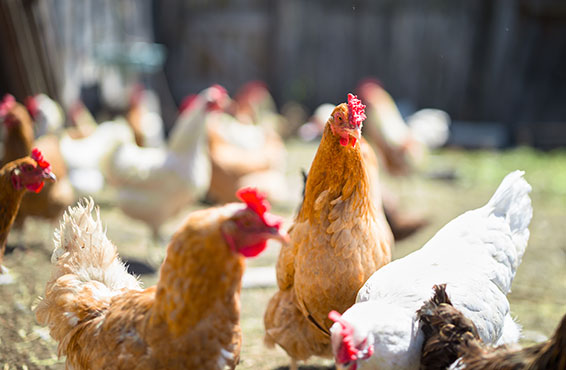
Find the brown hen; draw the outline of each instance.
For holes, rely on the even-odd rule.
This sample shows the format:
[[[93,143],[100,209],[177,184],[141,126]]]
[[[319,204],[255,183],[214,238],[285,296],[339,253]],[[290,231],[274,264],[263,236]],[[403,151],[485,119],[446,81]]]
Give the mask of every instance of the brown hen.
[[[17,217],[14,222],[14,229],[22,229],[27,216],[37,217],[53,221],[59,218],[66,208],[75,201],[74,191],[67,177],[67,169],[59,148],[59,139],[54,135],[46,135],[34,141],[34,124],[27,109],[22,105],[14,101],[7,104],[8,110],[4,117],[4,125],[6,129],[4,139],[4,164],[31,154],[32,145],[40,149],[51,164],[51,170],[58,180],[56,183],[48,183],[41,193],[25,193]],[[4,97],[5,102],[11,99]]]
[[[0,170],[0,266],[2,262],[9,232],[14,222],[23,197],[26,190],[37,192],[41,191],[46,180],[50,181],[54,181],[55,177],[51,172],[49,163],[43,159],[42,154],[35,148],[32,155],[6,163]]]
[[[279,344],[292,359],[292,368],[296,368],[296,360],[307,360],[311,355],[328,357],[332,355],[329,332],[332,323],[328,318],[328,313],[332,310],[343,312],[354,303],[357,292],[372,273],[390,261],[392,237],[380,204],[375,200],[380,198],[377,188],[371,186],[370,178],[377,175],[377,166],[369,169],[363,157],[361,145],[361,123],[365,117],[362,103],[350,94],[346,103],[337,106],[328,120],[317,152],[307,178],[303,204],[290,231],[291,243],[281,249],[276,268],[279,290],[270,300],[264,318],[266,332],[265,341],[268,346]]]

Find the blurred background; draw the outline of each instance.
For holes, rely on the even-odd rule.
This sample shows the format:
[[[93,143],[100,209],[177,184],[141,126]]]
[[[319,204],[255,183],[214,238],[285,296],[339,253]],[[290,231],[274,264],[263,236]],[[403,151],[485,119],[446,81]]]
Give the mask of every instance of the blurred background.
[[[22,1],[8,0],[0,5],[2,21],[0,92],[12,92],[18,99],[44,91],[67,107],[81,95],[88,107],[123,108],[127,101],[125,91],[132,83],[141,81],[159,93],[166,124],[172,121],[176,107],[187,94],[199,91],[216,81],[232,92],[247,81],[260,79],[266,82],[279,107],[290,101],[297,101],[312,109],[322,102],[338,102],[344,100],[344,93],[353,89],[361,78],[374,75],[408,111],[428,107],[443,109],[457,122],[461,121],[465,130],[471,121],[479,128],[493,130],[498,139],[493,145],[530,144],[544,149],[566,144],[566,134],[562,122],[566,116],[566,20],[566,7],[558,0],[484,1],[435,1],[424,3],[412,0],[392,1],[294,1],[220,0],[216,1],[86,0],[78,2],[69,0]]]
[[[39,146],[55,168],[63,168],[59,183],[68,185],[57,205],[21,207],[32,217],[11,231],[4,263],[15,280],[9,285],[0,285],[0,365],[5,369],[63,369],[65,364],[47,330],[36,323],[33,310],[51,272],[52,236],[62,210],[83,196],[94,196],[109,234],[133,273],[140,274],[147,287],[156,282],[167,242],[189,211],[234,200],[235,188],[254,184],[267,193],[276,212],[285,216],[289,227],[301,202],[304,178],[320,141],[321,132],[334,105],[346,101],[348,92],[356,93],[368,107],[363,135],[377,153],[385,213],[395,235],[394,258],[401,257],[419,248],[446,223],[463,212],[484,205],[506,173],[520,168],[531,185],[534,211],[530,243],[510,294],[512,311],[524,328],[525,344],[540,341],[551,334],[566,308],[566,150],[566,4],[559,0],[481,0],[473,1],[363,0],[349,1],[327,0],[1,0],[0,15],[0,122],[12,96],[27,107],[35,132],[29,143]],[[263,345],[263,311],[275,288],[273,267],[280,249],[272,244],[262,256],[249,262],[242,295],[243,348],[240,369],[285,369],[288,361],[282,350],[268,351]],[[9,159],[10,133],[1,127],[3,160]],[[332,362],[315,359],[305,369],[332,369]]]

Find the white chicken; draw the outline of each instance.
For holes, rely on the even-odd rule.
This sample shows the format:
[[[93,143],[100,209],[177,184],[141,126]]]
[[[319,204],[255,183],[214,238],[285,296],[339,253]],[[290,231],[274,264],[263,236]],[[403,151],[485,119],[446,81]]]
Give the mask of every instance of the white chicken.
[[[58,134],[63,130],[65,118],[65,115],[61,105],[44,94],[36,94],[38,95],[28,97],[25,102],[27,108],[35,123],[35,137],[37,138],[47,134]]]
[[[140,84],[136,84],[133,88],[130,100],[130,107],[126,117],[133,129],[137,144],[144,147],[161,147],[165,146],[163,126],[163,121],[161,115],[161,111],[158,97],[154,91],[146,88]]]
[[[143,148],[130,141],[119,146],[104,158],[102,165],[103,172],[107,181],[118,189],[117,202],[122,211],[130,217],[143,221],[151,228],[154,238],[158,238],[160,227],[166,220],[174,215],[191,201],[203,195],[209,185],[211,171],[207,148],[206,124],[208,113],[228,104],[229,97],[225,89],[218,85],[214,85],[200,92],[191,103],[189,108],[183,111],[171,131],[167,148]]]
[[[104,186],[105,181],[100,168],[102,158],[123,143],[134,142],[134,136],[131,128],[123,118],[116,118],[115,120],[103,122],[95,128],[94,132],[83,138],[73,139],[68,131],[63,132],[60,139],[60,149],[63,157],[68,168],[70,182],[80,195],[95,194],[101,191]]]
[[[500,344],[517,342],[520,335],[520,327],[511,319],[509,303],[506,296],[510,290],[513,279],[527,245],[529,234],[528,228],[532,215],[531,201],[528,194],[532,187],[524,180],[522,171],[515,171],[506,176],[493,196],[484,207],[465,213],[450,222],[419,250],[403,258],[386,265],[372,275],[358,293],[356,303],[342,315],[332,311],[329,316],[336,322],[331,328],[333,351],[337,365],[351,369],[399,369],[419,369],[423,338],[416,312],[433,294],[432,286],[436,284],[447,284],[447,290],[454,306],[475,323],[481,338],[486,344]]]

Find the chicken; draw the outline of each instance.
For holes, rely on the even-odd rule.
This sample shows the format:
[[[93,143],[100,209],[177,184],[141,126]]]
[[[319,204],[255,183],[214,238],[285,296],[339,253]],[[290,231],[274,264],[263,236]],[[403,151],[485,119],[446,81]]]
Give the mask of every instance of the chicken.
[[[46,135],[35,140],[34,144],[50,161],[53,174],[57,177],[57,182],[46,184],[43,190],[39,193],[26,193],[22,200],[19,212],[14,224],[14,228],[19,229],[23,229],[26,217],[34,217],[49,221],[56,221],[60,217],[67,207],[71,205],[76,199],[76,195],[67,175],[67,169],[60,151],[59,140],[55,135]]]
[[[385,216],[393,234],[395,240],[399,241],[411,235],[427,224],[426,220],[417,216],[409,215],[401,209],[395,195],[384,186],[379,180],[379,176],[370,176],[371,186],[379,188],[377,194],[382,198],[376,199],[383,207]],[[324,129],[324,124],[326,119],[331,113],[334,107],[326,103],[318,106],[310,120],[300,127],[299,134],[304,141],[311,141],[321,134]],[[365,145],[362,145],[362,153],[369,168],[376,168],[375,174],[378,174],[379,162],[373,149],[368,143],[364,141]]]
[[[151,228],[154,238],[158,238],[160,226],[168,219],[176,214],[190,202],[202,196],[210,183],[210,164],[206,149],[206,124],[209,113],[228,103],[229,98],[223,87],[214,85],[202,91],[181,115],[173,128],[166,148],[140,148],[132,142],[118,146],[104,157],[101,166],[107,181],[118,189],[117,199],[118,205],[124,213],[133,218],[143,221]]]
[[[507,369],[556,370],[566,369],[566,314],[563,318],[553,337],[545,342],[521,349],[503,345],[495,348],[486,346],[482,343],[474,323],[453,306],[446,292],[446,284],[434,286],[434,296],[419,309],[418,315],[425,338],[422,352],[420,370],[441,370],[451,368],[471,370]]]
[[[34,124],[26,108],[17,102],[13,101],[7,104],[11,108],[5,116],[4,123],[6,127],[6,132],[4,138],[4,145],[7,149],[4,158],[4,162],[9,162],[30,155],[33,145],[39,149],[51,163],[51,171],[57,177],[58,181],[54,183],[48,183],[41,193],[25,193],[21,202],[18,213],[13,225],[14,229],[21,230],[28,216],[38,217],[50,220],[57,219],[62,213],[74,200],[74,192],[68,180],[66,168],[60,153],[58,139],[53,135],[46,135],[34,141]],[[34,110],[33,101],[28,100],[27,108],[32,110],[39,119],[39,113]]]
[[[94,123],[83,124],[74,130],[65,130],[60,139],[60,150],[69,172],[69,179],[74,189],[81,194],[95,194],[100,192],[106,183],[101,171],[101,163],[102,159],[123,143],[134,143],[134,136],[131,128],[123,118],[117,117],[116,119],[104,122],[98,125]],[[87,116],[91,114],[83,108],[75,108],[83,113],[77,113],[75,114]],[[87,123],[91,119],[84,119]],[[95,125],[93,129],[91,124]],[[89,133],[92,129],[93,133]]]
[[[137,145],[143,147],[160,147],[164,145],[164,141],[163,122],[160,113],[158,100],[156,95],[150,90],[145,89],[142,85],[138,84],[134,86],[130,101],[130,106],[126,115],[127,120],[134,132],[135,140]]]
[[[55,177],[51,171],[50,165],[43,157],[42,153],[38,149],[33,149],[31,155],[6,163],[0,170],[0,203],[1,207],[0,218],[0,283],[6,283],[11,280],[5,276],[1,276],[6,274],[6,269],[1,266],[7,242],[8,235],[15,219],[22,199],[26,190],[38,193],[43,188],[45,181],[55,181]]]
[[[524,180],[522,170],[508,174],[485,207],[467,212],[453,220],[443,228],[422,248],[403,258],[392,262],[374,273],[359,291],[355,304],[342,315],[331,311],[330,316],[335,322],[331,329],[332,345],[336,363],[343,368],[359,369],[418,369],[424,337],[415,314],[425,301],[431,298],[433,284],[445,284],[455,306],[476,324],[480,338],[487,344],[500,344],[517,342],[521,331],[511,317],[507,295],[529,239],[529,225],[532,215],[531,201],[528,195],[532,187]]]
[[[48,134],[60,134],[64,127],[65,115],[61,106],[55,101],[44,94],[36,94],[38,95],[28,97],[25,101],[25,104],[28,111],[35,123],[35,137],[38,138]]]
[[[392,98],[382,86],[375,80],[368,79],[363,81],[358,87],[357,90],[363,100],[367,102],[368,106],[368,122],[366,125],[365,133],[368,138],[379,150],[381,157],[386,168],[391,174],[398,175],[406,174],[412,170],[415,165],[423,159],[427,150],[426,146],[416,139],[400,113]]]
[[[4,146],[3,165],[16,159],[22,158],[30,154],[33,144],[34,136],[33,123],[29,115],[24,106],[16,102],[14,97],[10,94],[6,94],[0,103],[0,118],[3,122],[4,132],[3,136]]]
[[[282,219],[267,212],[270,204],[253,189],[242,189],[238,195],[246,204],[236,203],[191,213],[169,243],[157,285],[143,290],[135,277],[127,273],[117,254],[116,248],[105,234],[97,208],[93,217],[94,204],[91,199],[71,209],[64,216],[54,238],[55,247],[52,259],[56,266],[51,280],[47,283],[45,297],[37,306],[36,317],[41,324],[49,326],[51,335],[59,342],[59,353],[66,356],[67,369],[215,369],[234,368],[238,362],[242,336],[239,323],[241,282],[246,258],[256,256],[265,249],[267,240],[273,238],[285,242],[288,236],[280,229]]]
[[[365,117],[363,104],[350,93],[347,102],[336,106],[326,124],[325,130],[308,175],[303,204],[290,230],[291,243],[282,248],[276,266],[279,290],[270,300],[264,318],[266,332],[265,341],[268,346],[279,344],[292,359],[292,368],[296,368],[298,360],[307,360],[311,355],[331,357],[329,329],[332,323],[327,317],[329,311],[334,310],[342,312],[354,303],[356,293],[371,274],[391,260],[391,233],[382,213],[374,200],[379,198],[374,192],[378,188],[371,188],[368,169],[362,155],[360,144],[362,122]]]
[[[209,123],[208,132],[209,152],[212,169],[211,178],[207,198],[212,201],[222,203],[234,201],[234,192],[239,188],[252,185],[265,192],[271,201],[283,204],[287,199],[287,192],[286,179],[284,174],[287,154],[284,144],[280,136],[269,126],[257,125],[242,123],[230,114],[225,113],[217,116]]]
[[[69,113],[70,123],[73,125],[67,129],[65,133],[73,139],[80,139],[85,138],[93,133],[97,128],[97,123],[91,113],[82,101],[78,100],[71,107]]]
[[[286,124],[286,119],[277,112],[277,108],[275,102],[268,89],[266,84],[261,81],[250,81],[241,87],[234,97],[236,111],[235,116],[241,121],[247,123],[251,123],[269,128],[278,132],[283,129]]]

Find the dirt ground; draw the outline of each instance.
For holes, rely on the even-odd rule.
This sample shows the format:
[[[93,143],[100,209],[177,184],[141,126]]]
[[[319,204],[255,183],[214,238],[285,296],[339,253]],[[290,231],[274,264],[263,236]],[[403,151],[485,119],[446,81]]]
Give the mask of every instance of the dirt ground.
[[[529,245],[515,279],[510,297],[512,312],[523,326],[526,344],[540,340],[552,333],[566,309],[566,233],[564,229],[566,218],[566,153],[541,153],[524,148],[503,153],[444,151],[431,156],[427,166],[420,174],[404,179],[382,177],[387,187],[400,198],[403,209],[410,213],[425,216],[430,224],[417,234],[395,246],[394,258],[399,258],[419,248],[447,222],[467,210],[479,207],[486,202],[506,173],[517,168],[527,170],[526,178],[533,186],[532,196],[534,211]],[[16,280],[14,284],[0,286],[0,369],[64,369],[64,358],[58,359],[56,343],[49,337],[47,329],[39,326],[35,320],[33,310],[44,289],[51,272],[50,258],[54,225],[30,219],[26,225],[24,233],[10,235],[9,246],[18,246],[6,256],[5,263]],[[113,191],[110,189],[95,199],[100,205],[110,238],[119,246],[120,254],[134,266],[143,265],[153,266],[141,277],[147,287],[154,284],[158,278],[155,270],[163,257],[166,241],[158,245],[151,241],[150,234],[144,225],[128,218],[113,206]],[[289,360],[281,349],[266,349],[262,343],[263,331],[263,312],[274,288],[246,289],[242,292],[242,312],[241,319],[244,339],[239,369],[286,369]],[[275,207],[274,212],[285,215],[289,223],[299,201],[301,187],[300,168],[308,168],[316,149],[316,144],[302,144],[292,141],[289,145],[289,179],[291,196],[288,203]],[[267,251],[258,258],[249,261],[248,266],[272,266],[277,259],[278,245],[270,245]],[[332,369],[332,361],[313,359],[300,369]],[[192,207],[165,225],[163,234],[168,238]],[[431,173],[453,173],[457,179],[449,180],[432,179]]]

